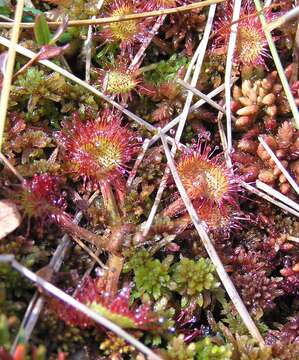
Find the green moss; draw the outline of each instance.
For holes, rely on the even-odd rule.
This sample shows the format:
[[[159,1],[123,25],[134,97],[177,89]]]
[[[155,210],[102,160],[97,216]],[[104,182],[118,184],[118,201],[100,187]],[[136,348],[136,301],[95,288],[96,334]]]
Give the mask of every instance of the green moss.
[[[176,360],[230,360],[232,357],[232,344],[218,345],[213,343],[211,338],[207,337],[202,340],[195,343],[191,343],[187,345],[182,334],[177,337],[173,338],[168,347],[167,351],[167,355],[169,359]]]
[[[160,260],[150,258],[150,256],[147,252],[143,250],[135,254],[129,262],[125,265],[125,272],[132,269],[134,272],[134,279],[136,286],[132,293],[132,298],[139,298],[144,296],[148,299],[152,299],[157,300],[164,295],[168,293],[168,287],[171,279],[169,273],[170,269],[170,265],[172,261],[172,257],[168,257],[161,262]]]
[[[185,67],[187,67],[188,63],[188,59],[185,57],[181,57],[174,54],[167,60],[163,60],[159,62],[154,70],[145,73],[145,80],[148,82],[153,83],[157,85],[162,83],[165,82],[174,80],[177,76],[179,70]]]
[[[230,344],[222,345],[217,345],[212,343],[211,338],[207,337],[204,339],[196,343],[196,354],[195,359],[200,360],[227,360],[231,359],[232,353],[232,347]]]
[[[182,257],[180,261],[172,266],[172,274],[171,289],[178,292],[179,294],[183,296],[182,303],[183,306],[187,305],[189,297],[196,298],[199,305],[202,306],[203,302],[202,295],[204,291],[209,290],[215,290],[219,288],[220,284],[215,274],[215,267],[209,259],[201,258],[197,261]]]

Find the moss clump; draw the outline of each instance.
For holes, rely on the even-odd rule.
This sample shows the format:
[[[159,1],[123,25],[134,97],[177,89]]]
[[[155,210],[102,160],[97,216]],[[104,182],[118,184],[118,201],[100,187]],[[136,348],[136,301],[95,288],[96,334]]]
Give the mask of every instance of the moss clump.
[[[168,293],[168,289],[170,282],[171,278],[169,272],[171,263],[173,259],[172,257],[165,258],[162,262],[159,260],[150,258],[150,255],[145,252],[147,251],[142,251],[138,253],[137,252],[127,264],[126,269],[128,271],[133,269],[134,273],[134,280],[137,288],[133,290],[132,295],[134,298],[145,297],[146,300],[151,299],[158,300],[162,296]]]
[[[207,337],[195,343],[191,343],[187,345],[182,334],[177,337],[173,338],[167,349],[167,355],[169,359],[176,360],[230,360],[232,357],[232,344],[218,345],[213,343],[211,338]]]
[[[171,289],[177,291],[183,297],[182,300],[183,305],[187,304],[189,298],[197,298],[198,305],[202,306],[203,302],[203,293],[207,290],[215,290],[219,288],[220,284],[215,275],[215,267],[209,259],[201,258],[197,261],[182,257],[179,262],[173,265],[172,272],[173,270],[172,276]]]

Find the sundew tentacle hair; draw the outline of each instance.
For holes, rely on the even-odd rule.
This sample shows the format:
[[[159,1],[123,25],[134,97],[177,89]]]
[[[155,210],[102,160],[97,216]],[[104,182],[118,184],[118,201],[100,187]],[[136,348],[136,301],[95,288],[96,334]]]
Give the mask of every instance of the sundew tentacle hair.
[[[76,299],[82,303],[86,304],[88,307],[124,328],[135,329],[147,329],[155,326],[156,319],[148,304],[143,304],[137,307],[130,307],[130,296],[131,288],[128,286],[123,287],[116,295],[113,295],[103,289],[103,281],[87,277],[85,281],[80,288],[76,295]],[[50,308],[62,319],[68,324],[82,328],[87,328],[94,327],[95,323],[84,315],[77,311],[75,311],[67,305],[55,299],[49,299]]]
[[[222,153],[214,155],[210,147],[202,142],[185,150],[177,163],[177,169],[183,184],[200,218],[206,225],[210,231],[217,232],[229,233],[230,229],[238,227],[238,223],[235,219],[240,210],[239,209],[238,201],[239,183],[237,177],[232,170],[227,168],[224,158]],[[163,211],[163,216],[173,217],[179,215],[178,224],[181,229],[191,224],[191,219],[186,213],[184,204],[182,199],[178,198]]]
[[[212,156],[211,148],[202,143],[201,143],[193,147],[190,148],[184,152],[177,164],[177,168],[183,184],[190,198],[194,200],[202,198],[215,203],[220,208],[227,204],[236,205],[236,196],[239,188],[237,180],[232,170],[227,168],[226,164],[223,158],[223,154]]]
[[[119,113],[106,109],[102,113],[99,117],[94,120],[81,121],[78,117],[74,115],[72,121],[66,124],[62,130],[56,134],[56,138],[64,150],[64,156],[71,173],[75,176],[90,180],[94,183],[106,182],[110,183],[117,182],[120,176],[125,174],[127,165],[138,149],[138,139],[133,132],[126,127],[121,125],[122,118]]]
[[[54,220],[57,220],[61,216],[65,214],[64,211],[67,207],[67,203],[65,197],[60,188],[60,181],[58,177],[53,176],[46,174],[35,174],[31,180],[24,180],[22,190],[17,193],[16,202],[24,212],[25,215],[29,218],[36,217],[44,219],[49,216]]]
[[[234,55],[234,62],[246,66],[259,66],[266,67],[265,58],[269,58],[270,56],[268,52],[268,43],[263,30],[261,23],[254,7],[248,0],[244,0],[241,10],[240,19],[238,25],[236,47]],[[229,38],[231,30],[231,26],[233,10],[233,1],[228,1],[223,7],[219,16],[214,25],[215,37],[212,52],[221,49],[224,51],[228,45]],[[271,9],[267,8],[264,12],[267,22],[271,22],[277,15],[273,14]]]
[[[127,21],[113,22],[104,26],[100,33],[99,33],[102,38],[110,42],[117,42],[120,44],[120,48],[123,56],[127,52],[131,57],[132,55],[133,47],[136,42],[142,42],[146,36],[149,29],[148,25],[151,23],[151,20],[145,19],[132,19]],[[128,15],[144,11],[142,7],[137,5],[137,3],[131,0],[114,0],[110,5],[105,15],[113,17],[120,16]]]
[[[132,99],[133,92],[138,92],[140,88],[141,77],[138,71],[133,69],[129,70],[128,63],[123,59],[119,58],[111,65],[103,69],[96,69],[96,71],[99,75],[98,80],[102,87],[104,92],[117,98],[123,104],[125,104]]]

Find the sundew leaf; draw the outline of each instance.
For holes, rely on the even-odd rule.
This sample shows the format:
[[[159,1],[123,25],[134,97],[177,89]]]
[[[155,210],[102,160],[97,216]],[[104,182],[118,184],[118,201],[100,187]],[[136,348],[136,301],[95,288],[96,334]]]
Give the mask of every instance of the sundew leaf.
[[[38,45],[44,45],[49,43],[51,39],[51,35],[48,24],[44,15],[45,14],[38,14],[35,21],[34,30],[35,38]]]
[[[112,321],[118,325],[123,328],[137,328],[138,326],[130,317],[123,315],[111,312],[111,311],[100,304],[93,302],[89,307],[96,312],[108,319],[108,320]]]

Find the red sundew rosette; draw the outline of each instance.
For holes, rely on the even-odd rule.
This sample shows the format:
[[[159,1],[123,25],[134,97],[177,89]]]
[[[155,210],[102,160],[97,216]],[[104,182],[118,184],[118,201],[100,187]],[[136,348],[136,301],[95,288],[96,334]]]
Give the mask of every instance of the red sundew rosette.
[[[104,291],[101,285],[96,280],[89,277],[74,298],[89,307],[96,312],[123,328],[130,329],[137,329],[146,330],[154,326],[156,319],[148,304],[144,304],[135,308],[130,307],[130,286],[124,287],[114,296]],[[86,316],[73,308],[54,298],[49,298],[50,309],[56,313],[58,317],[68,324],[73,326],[77,326],[81,328],[89,328],[97,326],[94,321],[90,319]]]
[[[247,0],[241,8],[240,19],[238,23],[236,46],[234,57],[234,62],[246,66],[253,67],[260,66],[266,68],[265,58],[270,58],[268,51],[268,43],[266,38],[258,15],[254,6]],[[214,29],[215,37],[213,43],[213,49],[210,53],[225,53],[227,48],[231,31],[231,26],[233,14],[233,1],[228,1],[221,10],[214,24]],[[275,15],[269,7],[264,12],[267,22],[270,22],[279,16],[277,12]]]
[[[122,118],[120,114],[107,109],[97,119],[83,122],[76,116],[68,123],[66,123],[62,130],[55,135],[58,142],[64,151],[63,155],[69,172],[76,178],[82,178],[85,180],[89,180],[96,185],[102,183],[109,183],[115,186],[119,185],[123,176],[127,170],[127,165],[132,159],[138,148],[138,139],[135,134],[126,127],[121,125]]]

